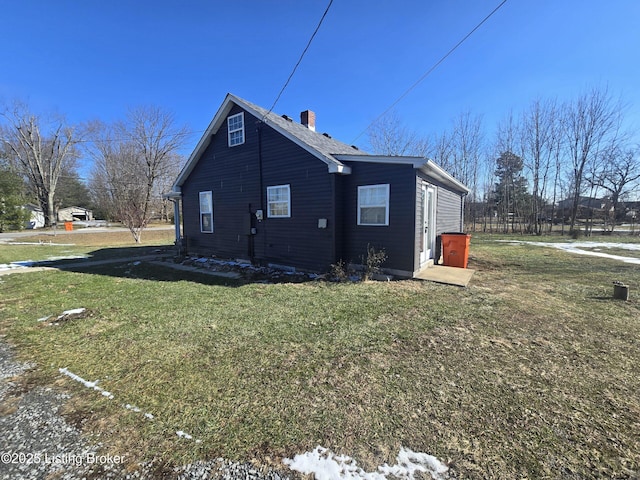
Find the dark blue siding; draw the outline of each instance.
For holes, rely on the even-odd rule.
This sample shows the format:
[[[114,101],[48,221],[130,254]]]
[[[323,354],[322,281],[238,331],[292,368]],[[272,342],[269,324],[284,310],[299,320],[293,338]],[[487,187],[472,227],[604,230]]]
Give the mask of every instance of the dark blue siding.
[[[245,144],[228,147],[226,122],[221,126],[197,164],[182,186],[184,231],[189,251],[205,255],[216,255],[220,257],[251,259],[262,264],[275,263],[315,271],[326,271],[335,259],[335,230],[333,174],[329,174],[326,164],[245,111]],[[291,193],[291,218],[267,218],[266,190],[267,186],[289,184]],[[199,191],[213,190],[214,212],[214,234],[201,233],[199,223]],[[255,212],[261,209],[264,213],[264,221],[258,222],[255,218]],[[318,228],[318,219],[327,219],[327,229]],[[233,107],[230,116],[243,110]],[[251,235],[249,230],[252,225],[256,230],[256,235]]]
[[[244,112],[245,143],[234,147],[227,146],[227,122],[225,120],[182,185],[183,230],[189,252],[220,257],[249,259],[260,264],[272,263],[313,271],[326,271],[339,260],[360,264],[369,244],[378,250],[384,249],[388,257],[383,268],[411,274],[419,267],[419,247],[417,242],[421,226],[416,226],[420,179],[437,186],[436,226],[437,232],[460,230],[461,196],[407,164],[389,164],[370,162],[345,162],[351,169],[351,175],[330,174],[325,163],[248,112]],[[357,224],[357,205],[358,186],[390,184],[389,226],[361,226]],[[290,185],[290,218],[269,218],[267,212],[267,186]],[[200,233],[199,193],[203,191],[213,191],[214,233]],[[243,111],[239,106],[233,106],[229,116]],[[258,222],[255,212],[263,210],[263,220]],[[326,221],[326,228],[319,228],[319,220]]]
[[[249,258],[249,236],[246,227],[246,218],[250,206],[255,209],[260,202],[258,167],[258,146],[257,137],[251,116],[245,114],[245,144],[228,148],[226,121],[214,137],[188,178],[182,186],[183,200],[183,225],[186,238],[188,251],[206,255],[215,255],[227,258]],[[201,233],[199,219],[199,191],[213,191],[214,217],[214,233]],[[230,114],[240,113],[240,109],[236,106]]]
[[[335,260],[335,231],[333,174],[329,173],[326,164],[297,145],[286,139],[274,130],[264,127],[262,136],[263,156],[263,174],[265,219],[258,227],[257,243],[261,243],[256,249],[265,261],[319,271],[326,271]],[[290,184],[291,206],[291,218],[266,218],[266,187],[271,186]],[[327,228],[318,228],[319,219],[327,219]]]
[[[362,256],[366,254],[367,246],[370,245],[377,249],[384,249],[388,258],[382,267],[412,273],[414,269],[415,243],[415,191],[416,177],[414,168],[410,165],[399,165],[356,162],[349,163],[353,173],[342,178],[344,199],[343,220],[343,243],[342,256],[345,261],[360,264]],[[357,221],[357,201],[358,186],[389,184],[389,226],[358,226]]]

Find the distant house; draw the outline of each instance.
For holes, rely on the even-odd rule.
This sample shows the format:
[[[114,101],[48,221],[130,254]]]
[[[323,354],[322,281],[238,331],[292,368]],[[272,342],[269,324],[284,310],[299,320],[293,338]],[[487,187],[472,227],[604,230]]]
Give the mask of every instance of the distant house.
[[[606,208],[608,203],[608,199],[604,198],[602,199],[580,196],[578,200],[578,208],[583,209],[590,210],[588,209],[597,210]],[[569,209],[573,208],[574,199],[570,198],[558,201],[558,209]]]
[[[232,95],[228,94],[167,195],[175,201],[176,239],[192,253],[248,260],[254,263],[311,271],[326,271],[339,260],[358,264],[369,246],[386,251],[387,259],[383,266],[388,273],[410,278],[434,261],[437,236],[442,232],[462,232],[464,199],[469,189],[432,161],[419,157],[371,155],[331,138],[328,134],[315,132],[315,114],[308,110],[301,113],[301,124]]]
[[[43,211],[41,207],[37,205],[33,204],[26,204],[23,208],[30,211],[30,217],[25,226],[25,228],[30,229],[43,228],[45,225],[45,216]]]
[[[93,211],[82,207],[74,206],[69,206],[71,207],[60,208],[57,213],[57,221],[60,222],[85,221],[89,221],[93,220]]]
[[[624,217],[628,220],[634,220],[634,221],[640,217],[640,201],[623,201],[621,206],[622,206]]]

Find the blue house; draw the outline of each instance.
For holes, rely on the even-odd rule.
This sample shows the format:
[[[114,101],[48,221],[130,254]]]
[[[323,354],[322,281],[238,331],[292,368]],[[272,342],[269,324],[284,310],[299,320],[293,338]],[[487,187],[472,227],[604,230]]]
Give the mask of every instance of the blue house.
[[[444,232],[461,232],[463,227],[464,200],[469,190],[432,161],[419,157],[370,155],[315,130],[315,114],[308,110],[301,112],[301,122],[274,113],[228,93],[167,196],[175,201],[176,239],[189,253],[247,260],[255,264],[277,266],[306,271],[324,272],[339,261],[358,264],[370,245],[387,253],[384,271],[402,277],[412,277],[434,262],[437,236]]]

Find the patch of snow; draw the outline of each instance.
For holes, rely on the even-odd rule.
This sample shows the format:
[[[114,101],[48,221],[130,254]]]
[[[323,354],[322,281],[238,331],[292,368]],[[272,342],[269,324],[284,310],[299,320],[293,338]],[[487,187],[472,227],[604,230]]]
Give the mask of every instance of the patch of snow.
[[[70,255],[66,256],[53,256],[41,261],[27,260],[10,262],[9,264],[0,264],[0,271],[5,271],[14,269],[41,266],[46,266],[52,262],[60,260],[77,259],[85,259],[89,257],[86,255]]]
[[[80,308],[72,309],[64,311],[58,316],[56,320],[60,320],[63,319],[68,316],[72,315],[76,315],[84,313],[87,309],[82,307]]]
[[[313,451],[298,455],[291,459],[284,459],[283,462],[291,469],[304,474],[313,474],[317,480],[331,480],[335,479],[356,480],[387,480],[389,474],[397,479],[413,480],[415,472],[427,473],[435,480],[445,480],[448,467],[434,457],[425,453],[415,452],[402,447],[396,459],[396,464],[392,466],[386,464],[379,466],[376,472],[366,472],[358,466],[356,461],[350,457],[336,455],[327,449],[318,445]]]
[[[91,382],[84,379],[78,375],[70,371],[66,368],[59,368],[59,372],[82,384],[86,387],[94,390],[98,392],[103,396],[113,400],[114,395],[98,386],[98,380]],[[142,410],[138,407],[134,406],[130,404],[124,404],[123,407],[136,413],[142,413]],[[148,419],[153,421],[154,417],[151,413],[144,413],[144,416]]]
[[[110,399],[114,399],[114,395],[98,386],[97,385],[98,381],[90,382],[75,374],[71,372],[66,368],[59,368],[59,372],[82,384],[86,387],[98,391],[102,395]]]
[[[54,256],[48,257],[46,261],[49,262],[61,260],[83,259],[87,259],[90,257],[87,255],[68,255],[64,256]]]
[[[136,406],[130,404],[126,404],[125,403],[124,408],[132,411],[136,413],[142,413],[142,409]],[[145,418],[146,418],[153,421],[154,417],[151,413],[146,412],[148,413],[144,413]]]
[[[571,253],[582,255],[598,257],[611,259],[633,264],[640,264],[640,258],[628,257],[617,255],[608,254],[599,250],[595,251],[583,250],[585,248],[614,248],[632,251],[640,251],[640,244],[636,243],[593,242],[539,242],[529,241],[507,240],[497,240],[515,245],[528,245],[554,248]]]
[[[396,459],[397,464],[392,466],[384,465],[377,468],[387,475],[392,475],[399,478],[413,478],[413,475],[417,472],[429,473],[433,479],[445,478],[444,476],[449,468],[441,462],[435,457],[425,453],[417,452],[401,447],[400,451]]]
[[[30,260],[27,260],[23,261],[18,261],[12,262],[8,264],[0,264],[0,271],[5,271],[14,269],[23,268],[34,266],[37,262]]]
[[[66,368],[59,368],[59,372],[82,384],[86,387],[94,390],[98,392],[102,395],[110,399],[114,399],[114,395],[98,386],[98,380],[91,382],[70,371]],[[175,431],[179,438],[184,438],[188,440],[194,440],[196,444],[202,443],[202,440],[198,439],[194,439],[191,435],[181,430]],[[142,411],[139,407],[129,404],[124,404],[122,408],[138,413],[142,413]],[[144,417],[150,420],[154,420],[155,416],[149,412],[144,413]]]
[[[176,431],[176,435],[181,438],[183,438],[189,440],[194,440],[193,436],[181,430],[177,430],[179,431]],[[195,443],[201,443],[202,441],[196,438]]]
[[[9,245],[33,245],[54,246],[75,246],[75,244],[63,243],[54,243],[50,241],[46,242],[42,241],[36,242],[15,242],[11,241],[6,243]]]
[[[38,264],[38,262],[37,261],[29,260],[26,260],[22,261],[15,261],[10,263],[10,266],[23,267],[31,267]]]

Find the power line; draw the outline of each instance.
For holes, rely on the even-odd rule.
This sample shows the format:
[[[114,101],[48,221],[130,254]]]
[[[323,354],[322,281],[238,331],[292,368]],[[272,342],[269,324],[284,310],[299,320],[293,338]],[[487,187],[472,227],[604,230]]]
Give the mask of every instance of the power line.
[[[316,28],[310,38],[307,44],[294,67],[285,83],[276,98],[272,105],[267,113],[263,118],[267,116],[275,107],[281,96],[288,85],[306,53],[310,46],[315,36],[319,30],[334,0],[330,0]]]
[[[443,62],[459,47],[492,16],[508,1],[504,0],[492,11],[454,46],[430,68],[413,84],[395,101],[385,110],[372,121],[351,143],[355,143],[370,127],[399,103]]]

